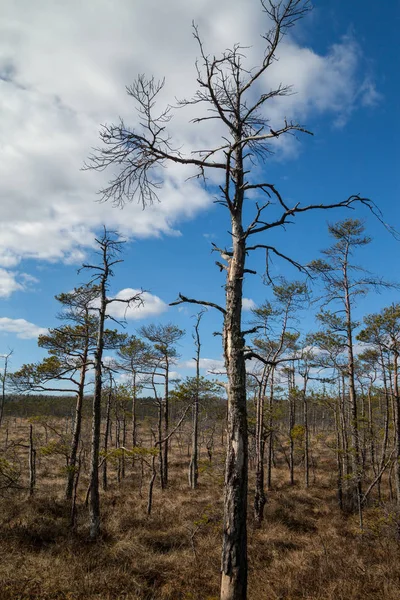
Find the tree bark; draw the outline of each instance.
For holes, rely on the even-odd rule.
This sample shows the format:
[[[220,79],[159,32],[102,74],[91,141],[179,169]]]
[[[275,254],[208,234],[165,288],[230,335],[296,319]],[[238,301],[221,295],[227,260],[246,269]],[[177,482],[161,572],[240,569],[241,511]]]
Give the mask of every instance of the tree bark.
[[[33,427],[31,423],[30,427],[29,438],[29,496],[33,496],[36,484],[36,451],[34,447],[33,434]]]
[[[95,373],[92,415],[91,463],[90,470],[89,518],[89,536],[91,540],[96,540],[100,534],[100,507],[99,484],[99,456],[101,425],[101,406],[102,384],[102,360],[104,345],[104,328],[107,304],[106,293],[106,284],[109,273],[109,268],[106,258],[106,249],[104,249],[104,271],[101,276],[100,295],[100,302],[98,331],[96,349],[94,355],[94,367]]]
[[[198,481],[198,427],[199,405],[200,368],[200,358],[201,346],[199,328],[202,313],[199,313],[195,327],[195,335],[194,333],[196,349],[196,385],[195,396],[193,401],[192,418],[192,443],[191,458],[189,468],[189,484],[192,489],[196,489]]]
[[[264,512],[266,501],[264,481],[264,461],[265,439],[264,414],[264,406],[266,389],[269,373],[269,369],[264,367],[259,387],[259,391],[257,399],[256,412],[256,462],[254,506],[254,517],[256,526],[260,526],[263,520]]]
[[[221,591],[220,600],[245,600],[247,593],[247,500],[248,474],[248,445],[246,391],[246,376],[244,352],[244,341],[241,329],[242,293],[245,259],[245,243],[242,226],[243,186],[243,168],[241,151],[236,152],[236,170],[237,178],[235,182],[236,198],[235,209],[231,214],[232,240],[233,246],[232,256],[229,262],[226,287],[226,310],[223,333],[224,352],[228,384],[227,452],[225,474]]]
[[[165,381],[164,394],[164,398],[162,401],[162,414],[163,418],[162,429],[162,438],[167,440],[163,446],[162,452],[163,456],[162,465],[162,473],[163,487],[165,488],[168,483],[168,461],[169,445],[168,441],[169,425],[169,380],[168,382],[169,374],[169,363],[168,358],[166,358]]]
[[[108,487],[107,466],[107,461],[108,441],[110,433],[110,423],[111,405],[112,395],[111,380],[110,376],[110,389],[108,394],[106,412],[106,418],[104,438],[104,443],[103,447],[104,455],[103,465],[102,480],[102,486],[104,491],[106,491]]]
[[[75,411],[75,416],[71,446],[70,459],[69,464],[66,490],[65,495],[68,500],[72,499],[75,477],[75,472],[77,461],[78,451],[81,433],[82,417],[82,409],[85,385],[86,367],[88,352],[88,345],[89,341],[87,338],[87,342],[82,359],[82,363],[78,390]]]

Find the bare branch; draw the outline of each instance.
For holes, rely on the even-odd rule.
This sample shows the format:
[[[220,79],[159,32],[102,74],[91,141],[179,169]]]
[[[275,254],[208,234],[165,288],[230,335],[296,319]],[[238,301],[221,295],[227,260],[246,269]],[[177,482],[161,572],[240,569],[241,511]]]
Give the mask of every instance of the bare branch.
[[[204,306],[208,306],[214,308],[218,310],[223,314],[225,315],[227,311],[220,306],[214,303],[200,300],[192,299],[190,299],[186,297],[179,293],[179,300],[176,301],[169,304],[171,306],[180,305],[178,304],[187,303],[192,303]]]

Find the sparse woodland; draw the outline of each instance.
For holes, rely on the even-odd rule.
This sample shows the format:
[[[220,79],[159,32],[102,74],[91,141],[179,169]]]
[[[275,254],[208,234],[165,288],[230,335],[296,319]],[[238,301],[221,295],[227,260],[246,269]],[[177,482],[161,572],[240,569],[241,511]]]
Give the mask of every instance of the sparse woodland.
[[[278,139],[291,134],[310,134],[302,124],[286,121],[274,131],[268,122],[268,103],[291,93],[288,85],[260,92],[259,81],[274,61],[281,39],[311,9],[307,0],[261,0],[260,14],[271,27],[265,34],[265,54],[251,71],[243,66],[246,49],[236,46],[217,57],[209,56],[196,26],[194,30],[200,57],[194,74],[199,86],[196,96],[180,101],[178,109],[199,106],[198,127],[204,120],[217,119],[226,131],[218,146],[185,154],[173,144],[173,109],[156,104],[163,85],[141,75],[128,89],[142,126],[138,131],[121,122],[101,128],[101,144],[88,160],[87,169],[112,170],[111,184],[102,191],[103,199],[121,205],[131,200],[147,205],[162,199],[162,170],[170,164],[191,167],[199,179],[218,178],[217,200],[231,237],[227,248],[213,247],[225,292],[224,306],[213,301],[213,290],[205,288],[204,298],[188,298],[181,289],[170,306],[185,304],[194,311],[193,329],[185,332],[172,322],[147,324],[132,332],[108,313],[112,302],[138,308],[145,300],[141,292],[123,300],[110,295],[111,279],[125,256],[123,242],[117,233],[105,229],[98,237],[93,262],[81,265],[76,289],[58,294],[58,326],[39,336],[38,345],[48,353],[44,360],[12,370],[13,352],[1,356],[0,443],[0,600],[64,600],[125,599],[195,600],[399,598],[400,579],[400,392],[399,387],[400,301],[357,320],[365,295],[398,286],[363,268],[363,248],[371,242],[362,220],[362,211],[370,211],[384,225],[379,209],[370,199],[354,194],[331,205],[286,201],[274,184],[263,180],[262,168]],[[343,219],[327,226],[326,247],[305,266],[268,241],[269,230],[278,230],[310,212],[343,209]],[[200,369],[205,311],[219,312],[224,369],[202,375]],[[242,317],[243,279],[255,275],[250,258],[259,251],[266,254],[265,293],[247,319]],[[171,376],[180,358],[180,340],[192,336],[195,375],[179,381]],[[290,266],[294,278],[274,277],[268,268],[272,256]],[[316,313],[315,330],[304,331],[301,318],[307,310]]]

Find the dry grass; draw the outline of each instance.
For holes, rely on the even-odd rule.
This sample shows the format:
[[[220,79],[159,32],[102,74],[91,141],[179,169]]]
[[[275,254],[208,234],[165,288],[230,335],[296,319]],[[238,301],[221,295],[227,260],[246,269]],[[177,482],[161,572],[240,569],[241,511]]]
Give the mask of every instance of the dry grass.
[[[139,468],[133,474],[128,466],[126,479],[118,486],[113,472],[109,491],[102,495],[103,537],[96,545],[87,540],[86,509],[80,503],[77,529],[73,534],[69,529],[69,507],[62,498],[64,479],[58,472],[62,462],[59,457],[42,457],[38,474],[38,488],[34,499],[28,500],[25,493],[0,499],[0,600],[152,600],[210,600],[218,598],[222,503],[223,452],[216,455],[214,465],[203,470],[198,491],[189,491],[187,484],[187,457],[175,447],[171,463],[171,483],[165,492],[155,488],[154,509],[150,517],[146,516],[147,473],[142,498],[139,494]],[[359,533],[355,517],[342,517],[336,506],[334,487],[334,469],[328,456],[319,462],[315,483],[307,491],[300,484],[290,488],[287,483],[287,469],[283,463],[274,472],[275,489],[269,493],[263,527],[256,530],[249,514],[249,600],[298,600],[398,599],[400,595],[400,556],[395,513],[371,507],[366,511],[366,532]],[[23,421],[13,435],[22,435],[27,426]],[[82,498],[86,483],[82,479]]]

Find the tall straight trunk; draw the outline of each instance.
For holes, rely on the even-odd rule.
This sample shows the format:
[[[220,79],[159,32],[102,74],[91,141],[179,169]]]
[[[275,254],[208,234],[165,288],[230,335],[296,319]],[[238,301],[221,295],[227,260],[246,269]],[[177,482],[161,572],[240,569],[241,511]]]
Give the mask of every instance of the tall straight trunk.
[[[101,279],[100,294],[100,302],[98,331],[96,347],[94,355],[94,368],[95,372],[92,414],[91,460],[90,471],[89,518],[89,535],[91,540],[95,540],[100,535],[100,507],[99,484],[99,457],[101,425],[101,405],[102,383],[102,360],[104,345],[104,327],[107,303],[106,298],[106,284],[108,273],[108,267],[105,265],[105,272]]]
[[[295,425],[295,406],[294,383],[294,371],[290,370],[288,376],[288,384],[289,406],[289,441],[290,445],[289,452],[289,461],[290,481],[290,485],[294,485],[294,446],[293,429]]]
[[[198,481],[198,427],[199,409],[200,365],[200,360],[201,344],[199,331],[199,327],[202,313],[199,313],[195,327],[195,335],[196,355],[195,359],[196,363],[196,385],[195,394],[193,402],[192,415],[192,441],[191,458],[189,466],[189,484],[192,489],[196,489]]]
[[[34,448],[33,431],[33,427],[31,423],[30,427],[29,438],[29,496],[33,496],[35,488],[36,482],[36,449]]]
[[[368,428],[369,446],[369,450],[372,468],[375,475],[377,474],[378,465],[376,461],[375,444],[375,435],[373,419],[372,400],[372,385],[373,385],[372,381],[368,388]]]
[[[347,484],[352,472],[350,461],[350,457],[348,437],[348,429],[347,425],[348,421],[346,411],[346,394],[345,377],[346,376],[342,375],[342,386],[340,400],[340,415],[341,431],[343,451],[343,472],[346,476]]]
[[[347,254],[343,269],[345,300],[346,328],[347,330],[347,347],[348,351],[347,360],[347,370],[349,389],[350,413],[350,425],[352,445],[352,484],[350,490],[350,496],[349,500],[352,506],[350,507],[354,510],[358,508],[360,519],[360,526],[362,526],[362,469],[360,453],[360,447],[358,418],[357,397],[355,385],[355,373],[353,343],[353,326],[351,316],[351,308],[347,270]]]
[[[131,410],[132,408],[132,445],[133,449],[136,445],[137,441],[137,426],[136,403],[136,372],[133,373],[132,392],[132,405]]]
[[[384,422],[384,435],[382,445],[380,462],[379,463],[379,471],[382,470],[385,463],[389,436],[390,409],[389,398],[389,393],[387,381],[385,364],[382,349],[380,354],[382,370],[382,375],[384,386],[385,405]],[[379,479],[377,484],[378,488],[378,496],[380,499],[381,493],[381,479]]]
[[[110,429],[111,423],[110,424],[111,405],[112,395],[111,380],[110,376],[110,387],[107,400],[106,415],[105,429],[103,450],[104,454],[103,462],[102,483],[103,490],[106,491],[108,487],[107,466],[107,460],[108,442],[110,433]]]
[[[400,505],[400,400],[399,396],[398,373],[398,353],[396,349],[394,351],[394,355],[393,366],[394,364],[393,382],[395,403],[396,425],[396,433],[395,470],[396,492],[397,505]]]
[[[367,449],[366,451],[367,445],[366,440],[367,430],[365,426],[366,418],[366,411],[365,392],[362,384],[360,384],[360,388],[361,416],[362,429],[361,430],[362,435],[360,437],[360,451],[361,469],[364,474],[366,465],[366,455]]]
[[[1,386],[2,390],[0,404],[0,426],[1,426],[3,418],[4,409],[5,401],[6,381],[7,373],[7,357],[5,360],[5,364],[2,376],[1,377]]]
[[[78,450],[80,441],[82,421],[82,409],[84,393],[86,372],[88,353],[88,345],[89,341],[88,338],[86,344],[82,358],[82,363],[78,390],[75,409],[75,417],[74,422],[69,464],[65,495],[68,500],[72,499],[75,479],[75,474],[77,463]]]
[[[337,473],[337,489],[339,509],[343,511],[343,465],[342,461],[341,456],[343,452],[343,447],[341,443],[340,426],[340,406],[339,395],[338,401],[334,409],[335,426],[336,440],[336,451]]]
[[[267,490],[271,490],[272,484],[272,474],[273,452],[274,437],[273,426],[273,411],[274,377],[274,368],[272,368],[270,378],[270,391],[268,409],[268,439],[267,462]]]
[[[228,401],[227,448],[225,475],[222,556],[221,567],[221,600],[245,600],[247,595],[247,500],[248,478],[248,446],[246,388],[246,376],[244,350],[244,341],[241,328],[241,319],[244,269],[245,263],[245,242],[242,224],[243,186],[243,168],[242,151],[239,143],[235,158],[235,170],[236,174],[235,187],[236,192],[235,209],[231,209],[232,255],[229,261],[226,286],[226,308],[223,332],[224,353],[228,383],[227,389]],[[241,135],[239,131],[238,139],[240,142]]]
[[[124,450],[126,446],[126,413],[124,409],[123,413],[122,424],[122,441],[123,451],[121,457],[121,478],[124,479],[125,477],[125,450]]]
[[[121,444],[120,434],[121,432],[121,423],[119,413],[119,409],[118,412],[116,411],[115,434],[115,447],[117,451],[120,448]],[[117,469],[117,481],[119,485],[121,481],[121,457],[119,453],[118,452]]]
[[[264,367],[259,388],[256,404],[256,434],[255,439],[256,449],[256,463],[255,484],[254,507],[254,517],[256,525],[260,526],[262,522],[264,514],[264,508],[266,503],[266,499],[264,485],[264,461],[265,439],[264,412],[264,406],[267,382],[269,373],[267,367]]]
[[[163,464],[162,429],[163,420],[162,403],[162,399],[158,398],[156,386],[154,381],[155,373],[153,373],[152,378],[152,386],[154,394],[158,408],[157,415],[157,444],[158,448],[159,470],[161,490],[165,488],[163,473]]]
[[[303,415],[304,437],[304,479],[305,487],[308,488],[309,486],[309,437],[308,414],[308,406],[307,389],[308,377],[306,374],[304,377],[304,383],[302,392],[303,398]]]
[[[198,484],[198,426],[199,404],[199,397],[198,388],[197,388],[193,404],[192,419],[192,439],[191,458],[189,468],[189,484],[192,489],[196,489]]]
[[[168,382],[169,374],[169,362],[167,357],[166,359],[165,377],[164,398],[162,404],[162,417],[163,415],[162,433],[163,439],[166,440],[163,445],[162,475],[163,483],[163,487],[166,487],[168,483],[168,459],[169,445],[168,441],[169,427],[169,380]]]

